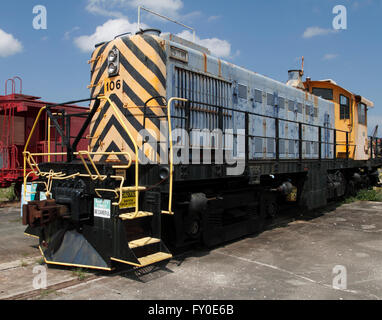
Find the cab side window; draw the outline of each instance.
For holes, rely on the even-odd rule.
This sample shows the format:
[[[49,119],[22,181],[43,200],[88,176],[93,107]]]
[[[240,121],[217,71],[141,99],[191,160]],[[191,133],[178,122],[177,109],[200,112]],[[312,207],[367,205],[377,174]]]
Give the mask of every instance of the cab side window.
[[[313,94],[327,100],[333,100],[333,90],[331,89],[325,88],[321,88],[313,87],[312,90],[312,94]]]
[[[341,95],[340,96],[340,119],[350,119],[350,102],[348,97]]]
[[[358,123],[364,125],[366,125],[366,105],[363,103],[359,103],[358,106]]]

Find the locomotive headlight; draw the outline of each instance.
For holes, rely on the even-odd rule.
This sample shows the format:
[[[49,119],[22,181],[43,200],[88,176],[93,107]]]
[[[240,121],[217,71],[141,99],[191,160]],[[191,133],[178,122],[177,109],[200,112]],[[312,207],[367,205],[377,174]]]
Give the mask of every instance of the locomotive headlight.
[[[119,71],[119,62],[120,64],[119,57],[119,50],[115,48],[111,50],[108,55],[108,63],[109,61],[108,67],[108,71],[109,77],[115,76],[118,75]]]
[[[115,61],[117,57],[114,51],[111,51],[109,54],[108,58],[109,62],[113,62]]]
[[[114,75],[117,71],[118,68],[117,67],[115,63],[110,63],[108,67],[108,71],[109,75]]]

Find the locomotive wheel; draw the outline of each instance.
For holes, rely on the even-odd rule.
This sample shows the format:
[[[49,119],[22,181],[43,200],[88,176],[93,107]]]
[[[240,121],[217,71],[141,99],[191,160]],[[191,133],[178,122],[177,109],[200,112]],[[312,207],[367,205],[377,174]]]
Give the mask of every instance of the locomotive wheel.
[[[352,197],[356,196],[357,192],[357,189],[354,181],[350,180],[347,185],[347,194],[348,196],[352,196]]]
[[[365,178],[364,187],[366,189],[371,189],[372,187],[371,181],[369,177],[368,176]]]
[[[277,215],[279,210],[279,207],[277,203],[277,198],[275,194],[271,193],[266,193],[264,196],[262,203],[263,204],[263,208],[265,215],[266,218],[274,219]]]
[[[272,219],[276,217],[278,212],[278,206],[276,202],[275,201],[271,201],[267,204],[266,211],[267,217],[272,218]]]
[[[267,221],[271,220],[271,221],[277,216],[279,209],[279,207],[277,203],[277,199],[276,195],[270,192],[264,192],[260,197],[260,202],[259,209],[260,209],[257,229],[259,233],[260,232],[264,229],[265,226]]]
[[[267,215],[265,206],[264,205],[263,201],[260,201],[260,203],[258,207],[258,211],[257,211],[255,223],[254,228],[254,233],[259,233],[263,231],[265,226],[266,220]]]
[[[200,223],[197,219],[193,220],[189,226],[188,231],[187,233],[191,236],[193,237],[197,237],[197,236],[200,232]]]
[[[207,206],[208,201],[204,193],[193,193],[191,197],[187,215],[184,221],[184,228],[186,235],[190,238],[194,240],[201,241],[202,235],[202,215],[206,212]]]
[[[193,216],[186,218],[185,225],[185,231],[187,235],[193,239],[197,239],[200,238],[201,234],[201,230],[202,230],[201,226],[201,222],[199,218],[195,215],[191,215]]]

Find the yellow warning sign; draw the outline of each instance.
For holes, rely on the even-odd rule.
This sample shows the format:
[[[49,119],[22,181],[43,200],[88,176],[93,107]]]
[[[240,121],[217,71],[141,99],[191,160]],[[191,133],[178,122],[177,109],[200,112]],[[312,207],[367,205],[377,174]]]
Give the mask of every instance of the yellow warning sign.
[[[297,200],[297,188],[295,187],[294,186],[291,193],[287,195],[286,200],[289,202],[296,202]]]
[[[136,203],[135,192],[133,191],[129,192],[123,192],[122,195],[122,200],[119,206],[120,209],[132,208],[136,206]]]

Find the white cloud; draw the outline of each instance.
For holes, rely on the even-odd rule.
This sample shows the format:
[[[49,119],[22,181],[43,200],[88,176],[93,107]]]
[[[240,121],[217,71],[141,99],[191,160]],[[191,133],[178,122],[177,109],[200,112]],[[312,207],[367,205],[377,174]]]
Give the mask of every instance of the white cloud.
[[[200,39],[197,35],[195,41],[195,42],[200,45],[205,47],[209,49],[213,55],[220,57],[229,58],[231,55],[231,45],[228,41],[215,38]],[[193,41],[193,35],[190,31],[186,30],[182,32],[176,35],[186,40]],[[237,51],[235,55],[236,55],[240,54]]]
[[[303,38],[311,38],[317,36],[326,35],[338,32],[337,30],[331,29],[326,29],[314,26],[315,27],[309,27],[305,30],[303,34]]]
[[[183,8],[183,1],[181,0],[93,0],[89,0],[85,10],[94,14],[112,17],[117,19],[110,19],[102,25],[97,27],[94,33],[90,35],[84,35],[74,39],[74,43],[84,52],[90,52],[94,50],[94,45],[101,42],[111,40],[116,35],[127,32],[135,33],[138,29],[137,23],[130,23],[127,17],[122,14],[123,10],[129,8],[136,8],[140,5],[167,16],[176,18],[180,17],[179,11]],[[226,58],[231,56],[231,45],[228,41],[215,38],[201,39],[196,36],[196,43],[208,48],[213,55]],[[187,40],[193,41],[193,36],[190,31],[186,30],[177,35]],[[193,12],[184,16],[189,18],[195,16],[200,15],[200,12]],[[209,20],[215,20],[221,18],[218,16],[214,16]],[[141,28],[147,28],[145,24],[141,24]],[[238,51],[232,56],[236,56],[241,53]],[[70,34],[65,33],[65,38],[68,38]]]
[[[22,51],[23,47],[20,41],[15,38],[12,34],[7,33],[1,29],[0,30],[0,57],[4,58],[18,53]]]
[[[80,27],[76,26],[74,27],[70,30],[64,33],[64,40],[69,40],[71,36],[72,33],[76,31],[80,30]]]
[[[127,1],[125,0],[88,0],[88,5],[87,3],[86,10],[89,12],[93,14],[117,18],[123,18],[124,16],[120,9],[120,11],[117,11],[111,10],[117,8],[115,7],[120,7],[125,5]]]
[[[126,17],[121,19],[110,19],[102,25],[97,27],[94,33],[90,35],[85,35],[74,38],[74,44],[84,52],[93,52],[95,44],[105,41],[110,41],[117,35],[128,32],[134,34],[138,29],[138,23],[130,23]],[[200,39],[200,38],[196,36],[196,43],[209,49],[213,55],[226,58],[231,57],[231,45],[228,41],[215,38]],[[176,35],[187,40],[193,41],[193,35],[190,31],[186,30]],[[241,53],[237,51],[233,56],[237,56]],[[147,28],[147,25],[141,25],[142,28]]]
[[[338,57],[338,54],[337,54],[328,53],[324,55],[322,59],[325,60],[332,60]]]
[[[95,44],[105,41],[110,41],[116,36],[120,34],[130,32],[134,35],[137,30],[138,32],[138,27],[137,23],[130,23],[126,17],[122,19],[112,19],[107,21],[102,25],[97,27],[94,33],[90,35],[85,35],[78,37],[74,38],[74,43],[84,52],[93,52]],[[142,26],[145,28],[147,26]]]

